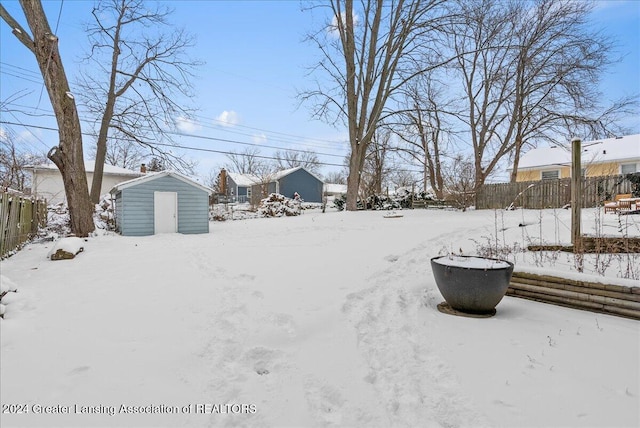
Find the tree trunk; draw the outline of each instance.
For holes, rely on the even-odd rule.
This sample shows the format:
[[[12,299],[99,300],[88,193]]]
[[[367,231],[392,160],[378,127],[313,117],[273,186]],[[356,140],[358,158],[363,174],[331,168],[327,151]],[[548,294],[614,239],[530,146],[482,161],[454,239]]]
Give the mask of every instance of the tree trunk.
[[[21,0],[20,2],[33,36],[33,45],[29,47],[35,55],[43,77],[56,118],[59,130],[59,145],[49,151],[48,156],[59,169],[63,180],[69,210],[72,232],[78,236],[86,236],[95,229],[93,221],[93,206],[90,200],[84,164],[81,129],[74,98],[70,90],[58,48],[58,39],[52,32],[50,28],[40,1],[33,1]]]
[[[346,210],[351,211],[355,211],[358,209],[357,202],[359,192],[361,173],[363,168],[365,156],[365,150],[362,145],[352,145],[352,152],[349,159],[349,174],[347,180],[347,193]]]
[[[521,143],[517,143],[515,147],[514,159],[513,164],[513,168],[511,173],[510,180],[511,183],[515,183],[517,180],[517,175],[518,171],[519,161],[521,150]]]
[[[109,98],[107,102],[107,107],[103,116],[96,146],[96,152],[94,164],[94,170],[90,198],[93,204],[99,203],[103,178],[104,165],[106,159],[107,147],[108,131],[114,110],[115,100],[109,93]]]
[[[116,99],[123,94],[126,89],[137,76],[130,78],[120,92],[116,93],[116,80],[118,73],[118,61],[120,53],[120,37],[123,17],[127,7],[123,7],[120,11],[113,39],[112,49],[111,68],[109,76],[109,86],[107,94],[106,107],[102,117],[99,133],[96,145],[96,154],[90,198],[95,205],[99,202],[103,178],[103,173],[107,150],[108,132],[115,109]]]

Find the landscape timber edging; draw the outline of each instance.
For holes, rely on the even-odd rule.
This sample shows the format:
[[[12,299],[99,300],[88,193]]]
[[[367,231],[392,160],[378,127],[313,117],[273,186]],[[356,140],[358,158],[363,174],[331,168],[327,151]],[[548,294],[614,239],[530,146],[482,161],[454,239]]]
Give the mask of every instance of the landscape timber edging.
[[[640,320],[640,287],[632,287],[571,279],[554,276],[514,271],[506,296],[517,297],[579,309],[619,316]]]

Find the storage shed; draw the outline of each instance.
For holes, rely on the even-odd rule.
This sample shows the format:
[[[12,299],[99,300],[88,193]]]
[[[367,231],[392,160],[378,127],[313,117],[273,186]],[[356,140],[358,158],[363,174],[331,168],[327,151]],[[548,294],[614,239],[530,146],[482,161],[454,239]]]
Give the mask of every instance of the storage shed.
[[[143,236],[164,233],[171,233],[196,234],[209,232],[208,203],[212,190],[178,173],[170,171],[163,171],[155,173],[149,173],[142,177],[120,183],[112,188],[110,193],[115,200],[115,218],[116,230],[125,236]]]

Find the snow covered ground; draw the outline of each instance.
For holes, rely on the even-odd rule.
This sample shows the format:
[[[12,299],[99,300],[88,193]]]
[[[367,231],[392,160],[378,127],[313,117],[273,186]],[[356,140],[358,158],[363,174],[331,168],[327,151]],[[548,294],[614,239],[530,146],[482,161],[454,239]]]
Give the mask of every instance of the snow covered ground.
[[[492,318],[474,319],[441,314],[435,307],[443,300],[433,280],[429,258],[450,251],[474,254],[486,246],[517,248],[539,240],[550,243],[569,242],[569,212],[565,210],[529,211],[474,211],[404,210],[401,217],[385,218],[383,212],[308,212],[298,217],[212,222],[209,235],[161,235],[137,238],[105,233],[88,239],[76,259],[51,262],[46,257],[54,243],[31,244],[1,264],[3,288],[17,288],[5,296],[6,315],[0,322],[1,427],[187,426],[294,427],[456,427],[461,426],[640,427],[640,325],[638,321],[505,297]],[[640,236],[639,216],[618,217],[584,210],[584,232]],[[567,253],[512,254],[508,256],[520,270],[575,271],[576,261]],[[605,272],[615,282],[638,285],[638,279],[614,279],[639,267],[638,254],[599,260],[587,258],[584,266]]]

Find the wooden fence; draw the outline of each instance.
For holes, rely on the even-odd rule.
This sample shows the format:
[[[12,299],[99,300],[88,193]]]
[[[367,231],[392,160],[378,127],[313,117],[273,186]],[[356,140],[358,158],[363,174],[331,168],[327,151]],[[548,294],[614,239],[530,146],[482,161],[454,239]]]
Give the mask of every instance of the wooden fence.
[[[476,195],[476,209],[502,209],[510,206],[521,207],[529,209],[560,208],[570,203],[571,199],[571,182],[569,178],[562,179],[512,183],[486,184],[479,189]],[[618,193],[632,193],[632,183],[622,175],[615,176],[589,177],[582,179],[583,193],[582,208],[601,206],[603,201],[612,199]]]
[[[39,227],[45,227],[47,220],[47,212],[46,201],[42,200],[32,200],[31,198],[11,193],[0,193],[0,259],[17,248],[37,233]]]
[[[640,320],[640,287],[631,287],[575,280],[546,275],[541,275],[522,272],[514,272],[506,295],[517,297],[579,309],[627,317]]]

